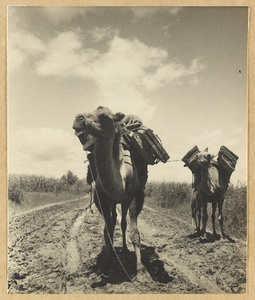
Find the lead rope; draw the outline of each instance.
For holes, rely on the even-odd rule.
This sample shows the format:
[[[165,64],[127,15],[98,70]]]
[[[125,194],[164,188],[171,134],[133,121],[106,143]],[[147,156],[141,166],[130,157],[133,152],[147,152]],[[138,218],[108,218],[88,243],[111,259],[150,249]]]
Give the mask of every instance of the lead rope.
[[[102,208],[101,203],[98,192],[96,186],[95,187],[95,191],[98,201],[100,208],[101,211],[104,219],[105,225],[105,226],[110,243],[114,253],[124,272],[132,284],[143,294],[144,294],[143,290],[138,287],[132,280],[132,279],[129,275],[120,259],[114,247],[109,231],[106,223],[104,214]],[[92,178],[92,182],[95,181],[92,171],[92,169],[89,162],[89,167],[91,174]],[[86,152],[87,154],[87,151]]]

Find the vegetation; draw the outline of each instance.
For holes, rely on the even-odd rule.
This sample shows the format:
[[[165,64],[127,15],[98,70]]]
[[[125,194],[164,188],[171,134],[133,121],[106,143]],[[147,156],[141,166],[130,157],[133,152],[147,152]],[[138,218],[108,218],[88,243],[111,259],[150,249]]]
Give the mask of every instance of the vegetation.
[[[190,185],[185,183],[165,182],[148,182],[145,191],[146,200],[145,204],[155,208],[162,207],[165,211],[186,221],[191,219]],[[226,194],[223,208],[224,224],[226,233],[235,237],[243,239],[246,239],[247,221],[247,189],[245,184],[239,183],[235,185],[230,184]],[[209,203],[208,208],[208,213],[209,217],[208,222],[208,228],[210,231],[210,224],[211,206]]]
[[[59,179],[49,177],[32,175],[10,175],[8,185],[8,197],[11,203],[18,207],[23,206],[29,209],[34,207],[51,203],[61,202],[67,200],[80,197],[88,193],[89,187],[85,180],[81,180],[69,170],[68,172]],[[164,212],[177,216],[186,221],[191,219],[190,185],[186,183],[166,182],[148,182],[145,191],[146,200],[144,204],[158,209],[159,207],[164,209]],[[223,210],[224,219],[224,226],[227,233],[238,238],[246,239],[247,219],[247,190],[245,184],[239,183],[236,185],[230,185],[225,198]],[[211,205],[208,205],[208,211],[209,217],[211,212]],[[210,217],[208,223],[208,229],[210,229]]]
[[[8,198],[10,202],[16,205],[22,205],[31,208],[36,206],[48,204],[71,199],[77,197],[77,194],[81,196],[87,194],[89,190],[89,186],[87,184],[85,180],[81,180],[75,175],[70,171],[69,171],[59,179],[50,177],[34,175],[9,175],[8,186]]]

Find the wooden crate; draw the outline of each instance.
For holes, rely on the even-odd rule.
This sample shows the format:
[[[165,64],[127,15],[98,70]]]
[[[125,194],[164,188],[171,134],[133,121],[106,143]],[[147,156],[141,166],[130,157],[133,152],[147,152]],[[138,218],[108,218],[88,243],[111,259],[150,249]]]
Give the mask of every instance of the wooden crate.
[[[224,146],[222,146],[219,151],[218,156],[218,162],[219,166],[223,168],[226,172],[231,174],[235,169],[236,164],[239,157],[236,155],[226,147]]]
[[[161,161],[165,164],[170,157],[166,151],[163,147],[161,142],[157,136],[155,135],[151,129],[145,128],[147,129],[141,129],[136,132],[132,132],[128,133],[129,144],[132,146],[130,147],[136,150],[146,162],[147,164],[152,165],[153,165]]]
[[[201,152],[197,146],[194,146],[191,150],[187,152],[187,153],[182,159],[182,160],[185,164],[184,167],[188,167],[193,173],[196,173],[198,171],[198,167],[195,159],[197,154]]]

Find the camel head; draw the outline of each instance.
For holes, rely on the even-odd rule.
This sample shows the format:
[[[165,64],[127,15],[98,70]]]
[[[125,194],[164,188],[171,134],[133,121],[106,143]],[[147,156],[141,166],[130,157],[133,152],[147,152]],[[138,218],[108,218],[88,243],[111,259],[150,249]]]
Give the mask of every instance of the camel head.
[[[197,154],[195,159],[196,161],[197,166],[201,166],[203,168],[208,169],[210,165],[211,160],[214,158],[214,155],[210,155],[212,154],[208,153],[208,149],[205,150]]]
[[[124,118],[125,114],[119,113],[113,114],[109,109],[105,107],[99,106],[94,112],[87,114],[81,114],[77,115],[73,124],[73,128],[76,133],[83,131],[96,137],[100,137],[109,138],[118,130],[119,126],[119,122]]]

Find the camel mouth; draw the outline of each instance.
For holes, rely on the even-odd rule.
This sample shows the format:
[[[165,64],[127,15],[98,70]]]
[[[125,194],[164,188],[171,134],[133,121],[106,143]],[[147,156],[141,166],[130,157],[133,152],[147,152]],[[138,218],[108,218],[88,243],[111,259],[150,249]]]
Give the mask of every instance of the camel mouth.
[[[79,137],[81,134],[85,133],[91,135],[95,137],[99,137],[108,138],[111,136],[111,132],[107,131],[108,130],[103,130],[100,124],[100,123],[94,121],[89,118],[85,118],[84,116],[83,120],[79,119],[80,120],[75,119],[73,126],[74,132],[75,135]]]
[[[78,136],[83,132],[91,135],[95,137],[102,137],[108,139],[116,132],[118,125],[124,117],[125,115],[121,113],[114,114],[107,108],[99,106],[95,111],[91,113],[81,114],[77,115],[74,121],[73,126],[74,131],[75,129],[75,134]]]

